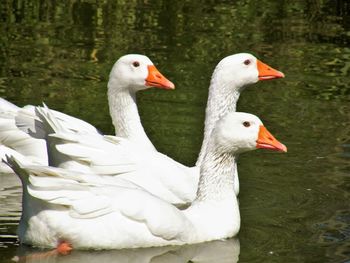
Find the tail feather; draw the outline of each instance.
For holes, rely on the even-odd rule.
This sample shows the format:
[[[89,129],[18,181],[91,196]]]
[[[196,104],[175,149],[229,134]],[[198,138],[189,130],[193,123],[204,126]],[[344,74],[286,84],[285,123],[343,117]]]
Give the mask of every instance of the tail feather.
[[[13,156],[6,155],[5,159],[1,160],[5,163],[16,173],[21,180],[23,182],[24,182],[28,181],[29,175],[29,173],[24,169],[23,168],[23,164],[17,159]]]
[[[38,116],[36,116],[35,107],[33,106],[27,106],[24,108],[19,110],[16,115],[15,118],[15,123],[17,127],[17,128],[26,133],[32,137],[38,139],[45,139],[47,135],[47,132],[42,122]]]
[[[47,132],[49,134],[53,133],[68,132],[69,130],[64,127],[57,119],[48,107],[43,102],[43,107],[36,107],[35,110],[37,116],[39,117],[43,124],[45,128],[44,128]]]
[[[46,144],[45,140],[41,139],[37,139],[32,137],[25,132],[19,130],[16,126],[14,118],[3,118],[1,115],[0,120],[0,141],[1,147],[0,152],[0,156],[4,157],[4,154],[13,155],[18,156],[13,152],[15,151],[22,156],[26,156],[28,160],[36,162],[40,164],[47,164],[48,162],[46,150]]]

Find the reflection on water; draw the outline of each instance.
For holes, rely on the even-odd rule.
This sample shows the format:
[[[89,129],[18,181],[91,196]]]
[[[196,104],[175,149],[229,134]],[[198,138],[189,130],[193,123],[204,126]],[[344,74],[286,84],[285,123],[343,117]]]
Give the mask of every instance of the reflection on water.
[[[11,174],[0,174],[0,262],[8,262],[10,258],[14,257],[14,251],[17,241],[16,229],[20,218],[21,212],[21,194],[22,192],[20,184],[20,180],[15,175]]]
[[[107,263],[111,262],[126,263],[151,263],[163,262],[174,263],[199,262],[204,263],[208,262],[229,263],[236,263],[238,260],[240,249],[240,245],[238,239],[231,239],[224,241],[216,241],[193,245],[183,246],[161,247],[137,249],[112,250],[110,251],[74,251],[70,254],[66,256],[52,256],[40,258],[40,262],[76,262],[74,263],[82,262],[86,263],[91,262]],[[38,255],[34,256],[34,253],[43,252],[38,250],[31,249],[22,245],[19,249],[20,258],[26,255],[27,257],[25,262],[38,262]]]
[[[6,247],[6,243],[11,243],[16,242],[17,238],[15,232],[21,213],[21,196],[22,190],[20,184],[20,180],[15,175],[9,174],[1,174],[0,179],[0,204],[1,202],[0,211],[0,247]]]
[[[240,203],[242,226],[239,234],[240,246],[240,262],[344,262],[350,258],[349,204],[350,180],[350,6],[347,0],[308,0],[286,1],[260,0],[231,1],[219,0],[203,2],[199,5],[196,1],[68,1],[64,2],[50,1],[9,0],[0,2],[0,95],[20,105],[46,103],[51,107],[91,122],[108,135],[113,132],[106,97],[106,84],[111,66],[120,55],[133,52],[144,53],[153,60],[162,73],[176,84],[176,91],[149,90],[138,94],[138,103],[142,120],[147,133],[159,150],[190,166],[195,162],[201,143],[205,105],[210,76],[215,65],[223,56],[239,52],[249,52],[286,74],[286,79],[257,84],[244,90],[237,109],[257,114],[277,137],[288,146],[289,154],[283,155],[256,152],[243,155],[239,161],[241,184]],[[18,253],[15,235],[20,213],[20,186],[16,177],[0,174],[0,262],[6,262]],[[172,259],[191,260],[198,250],[203,252],[208,249],[194,249],[187,247],[159,249],[159,254],[147,256],[139,261]],[[69,257],[87,258],[116,256],[122,252],[75,252]],[[205,256],[208,262],[220,262],[210,256],[220,256],[227,242],[217,242]],[[228,262],[236,262],[233,255]]]

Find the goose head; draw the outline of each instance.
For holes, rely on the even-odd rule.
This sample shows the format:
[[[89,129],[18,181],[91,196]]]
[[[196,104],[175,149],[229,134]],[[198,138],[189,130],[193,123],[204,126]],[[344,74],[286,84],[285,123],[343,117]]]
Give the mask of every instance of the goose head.
[[[175,88],[174,84],[162,75],[147,56],[135,54],[130,54],[120,57],[112,68],[109,79],[108,87],[110,88],[128,89],[135,92],[153,87],[161,88],[166,89],[173,89]]]
[[[281,152],[287,152],[287,147],[276,139],[265,127],[260,119],[254,115],[240,112],[234,112],[228,114],[218,121],[213,133],[213,137],[215,148],[221,153],[240,153],[261,148]]]
[[[284,77],[283,73],[273,68],[262,62],[252,55],[247,53],[240,53],[232,55],[226,57],[219,62],[214,72],[215,79],[220,80],[221,84],[220,86],[227,87],[235,87],[240,89],[247,85],[253,84],[261,80],[267,80]]]

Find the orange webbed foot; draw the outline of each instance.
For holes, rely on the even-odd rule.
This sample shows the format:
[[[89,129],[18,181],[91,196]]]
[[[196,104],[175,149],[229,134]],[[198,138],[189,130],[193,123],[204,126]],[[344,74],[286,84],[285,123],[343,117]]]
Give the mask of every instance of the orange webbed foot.
[[[60,242],[55,249],[48,251],[44,252],[40,252],[34,253],[24,256],[18,257],[20,256],[14,256],[16,257],[12,258],[12,261],[19,262],[27,262],[33,260],[38,260],[54,256],[62,255],[63,256],[68,255],[72,250],[73,249],[71,244],[68,242],[64,241],[60,241]]]

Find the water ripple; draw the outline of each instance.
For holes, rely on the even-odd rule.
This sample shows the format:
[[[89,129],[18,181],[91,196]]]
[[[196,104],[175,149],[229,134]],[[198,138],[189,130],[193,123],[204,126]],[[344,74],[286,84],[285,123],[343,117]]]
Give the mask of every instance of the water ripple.
[[[21,199],[22,191],[19,180],[16,175],[10,174],[0,174],[0,200],[1,204],[0,209],[0,248],[6,248],[15,245],[17,241],[16,229],[21,215]]]

